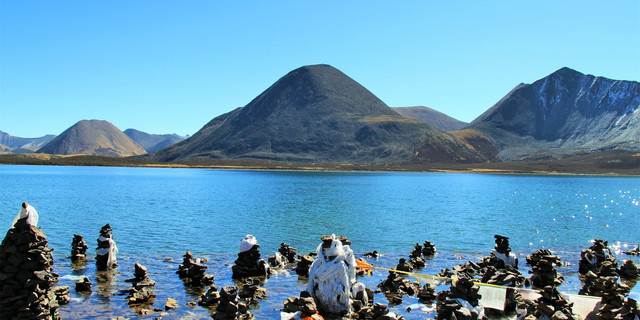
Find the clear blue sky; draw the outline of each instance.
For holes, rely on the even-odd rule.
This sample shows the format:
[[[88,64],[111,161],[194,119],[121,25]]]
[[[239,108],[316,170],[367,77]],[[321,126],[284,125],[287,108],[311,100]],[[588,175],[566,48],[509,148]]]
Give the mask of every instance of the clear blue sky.
[[[78,121],[85,119],[108,120],[122,130],[134,128],[151,133],[193,134],[214,117],[246,104],[289,71],[304,65],[324,63],[333,65],[363,85],[391,107],[424,105],[466,122],[473,120],[521,82],[530,83],[564,66],[586,73],[621,80],[640,81],[640,1],[407,1],[396,3],[389,1],[151,1],[26,1],[0,0],[0,130],[22,138],[60,133]]]

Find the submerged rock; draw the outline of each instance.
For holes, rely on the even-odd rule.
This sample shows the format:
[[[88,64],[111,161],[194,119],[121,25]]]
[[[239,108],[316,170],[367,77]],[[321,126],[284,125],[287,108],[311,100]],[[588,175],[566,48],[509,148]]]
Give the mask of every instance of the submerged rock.
[[[45,233],[39,228],[26,222],[28,217],[17,220],[13,227],[9,229],[0,246],[0,319],[59,319],[58,310],[59,305],[54,286],[57,281],[57,276],[53,272],[53,258],[51,252],[53,248],[47,246],[48,242]]]
[[[90,280],[86,277],[84,277],[84,278],[82,281],[76,282],[75,289],[77,293],[84,293],[91,292],[92,290],[92,284]]]

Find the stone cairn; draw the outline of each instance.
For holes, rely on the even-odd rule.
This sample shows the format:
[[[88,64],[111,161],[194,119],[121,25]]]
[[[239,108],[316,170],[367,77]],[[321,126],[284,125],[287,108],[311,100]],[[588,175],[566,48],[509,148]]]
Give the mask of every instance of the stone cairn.
[[[435,300],[437,296],[435,290],[435,289],[431,284],[427,283],[425,283],[423,287],[419,289],[419,290],[416,296],[418,297],[419,301],[420,302],[426,304],[432,304],[434,300]]]
[[[423,248],[422,245],[416,243],[414,247],[414,249],[410,254],[410,259],[408,262],[411,266],[412,269],[419,269],[423,268],[426,264],[425,260],[422,257]]]
[[[232,268],[232,278],[237,279],[255,276],[270,276],[271,271],[267,263],[264,259],[261,259],[261,255],[259,250],[260,246],[255,242],[255,238],[248,234],[247,237],[241,244],[241,252],[238,253],[238,257],[235,261],[235,265]],[[244,251],[242,250],[246,243],[252,243],[246,240],[253,240],[253,245],[248,250]]]
[[[573,304],[566,299],[563,294],[558,291],[556,287],[551,286],[547,286],[541,291],[541,296],[533,304],[528,304],[527,311],[527,316],[521,316],[525,319],[529,319],[531,315],[537,319],[545,318],[550,319],[557,319],[578,320],[582,319],[577,315],[573,314],[572,308]]]
[[[72,246],[71,255],[71,261],[73,262],[82,261],[86,261],[87,259],[86,252],[88,248],[88,246],[84,240],[82,235],[74,234],[74,237],[72,241],[71,248]]]
[[[482,296],[478,293],[479,289],[476,285],[475,287],[472,280],[461,278],[456,281],[451,285],[450,290],[441,291],[437,296],[436,301],[436,308],[437,314],[435,319],[454,319],[465,320],[486,319],[484,316],[484,310],[478,303]],[[458,299],[466,301],[466,303],[461,303]]]
[[[54,290],[54,285],[57,280],[57,275],[52,273],[54,261],[51,252],[53,248],[47,246],[46,236],[40,228],[26,223],[28,219],[24,218],[17,221],[13,228],[8,231],[0,246],[0,319],[59,319],[58,312],[59,305]]]
[[[100,236],[97,240],[98,248],[97,246],[96,264],[97,270],[102,271],[117,266],[117,263],[113,262],[110,265],[110,260],[115,260],[115,257],[111,257],[112,253],[111,251],[112,233],[111,235],[112,229],[109,224],[107,224],[101,228],[100,232]]]
[[[589,270],[584,276],[583,285],[579,293],[579,294],[583,295],[598,296],[602,297],[607,289],[615,286],[619,278],[618,271],[616,267],[616,263],[609,260],[604,260],[596,271]]]
[[[295,269],[296,273],[300,276],[308,276],[311,265],[312,264],[314,260],[313,259],[310,255],[304,255],[300,257],[300,258]]]
[[[546,249],[541,249],[533,252],[531,255],[527,255],[526,260],[528,264],[532,266],[530,273],[532,273],[531,280],[531,285],[536,288],[543,288],[547,286],[552,286],[556,287],[562,284],[563,280],[564,280],[562,274],[558,273],[556,267],[561,265],[561,261],[560,257],[553,255],[551,251]]]
[[[586,275],[590,271],[597,272],[601,264],[605,261],[609,261],[615,263],[615,258],[611,253],[607,246],[607,242],[600,239],[594,239],[592,246],[586,249],[581,252],[581,258],[579,262],[579,275]]]
[[[283,312],[290,313],[299,313],[299,319],[306,319],[317,320],[324,319],[318,314],[318,310],[314,300],[307,291],[302,291],[299,297],[291,297],[287,299],[284,303],[284,307]]]
[[[222,288],[220,291],[220,295],[219,304],[213,317],[215,320],[238,320],[253,319],[254,317],[248,310],[247,305],[239,301],[238,294],[238,286],[228,286]]]
[[[292,247],[285,243],[281,243],[281,247],[277,250],[282,256],[286,258],[288,263],[294,263],[296,262],[297,254],[296,249]]]
[[[637,256],[640,255],[640,245],[636,245],[634,248],[626,251],[623,251],[624,254]]]
[[[268,297],[268,291],[260,286],[260,280],[253,278],[247,278],[238,293],[238,297],[244,301],[248,305],[252,304],[256,304],[260,300],[266,300]]]
[[[629,280],[635,280],[639,278],[640,274],[636,265],[630,260],[626,260],[624,264],[621,266],[619,270],[619,274],[622,279]]]
[[[422,246],[422,255],[425,257],[429,257],[434,256],[437,252],[437,250],[434,243],[432,243],[429,241],[425,241]]]
[[[618,317],[623,314],[622,308],[625,304],[625,296],[628,295],[631,289],[626,285],[622,283],[618,283],[604,289],[601,301],[595,312],[596,319],[610,320],[623,318]],[[632,320],[634,316],[630,309],[626,315],[630,315]],[[628,301],[630,306],[631,301]]]
[[[153,290],[153,286],[155,286],[156,282],[150,279],[147,274],[147,268],[137,263],[135,265],[134,278],[125,280],[125,282],[131,282],[133,287],[133,288],[128,291],[129,295],[126,299],[130,304],[139,304],[152,303],[156,296]]]
[[[183,256],[183,263],[179,265],[178,271],[176,273],[182,279],[187,283],[197,286],[204,285],[209,285],[214,283],[214,275],[206,275],[205,273],[207,266],[200,263],[200,259],[195,259],[193,255],[189,250]]]
[[[404,318],[402,316],[398,316],[390,311],[386,305],[380,303],[376,303],[372,306],[362,308],[358,313],[357,319],[391,320],[402,319]]]

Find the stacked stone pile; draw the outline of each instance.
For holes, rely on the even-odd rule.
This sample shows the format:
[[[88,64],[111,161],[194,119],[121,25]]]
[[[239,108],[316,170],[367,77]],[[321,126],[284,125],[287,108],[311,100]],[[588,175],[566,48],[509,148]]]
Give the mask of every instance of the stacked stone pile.
[[[238,257],[235,261],[235,265],[232,268],[232,278],[237,279],[255,276],[270,276],[271,271],[267,263],[261,256],[259,249],[261,247],[256,242],[249,250],[238,252]],[[249,235],[247,236],[256,239]]]
[[[562,274],[558,273],[556,267],[561,265],[561,260],[559,256],[554,255],[548,250],[536,250],[533,254],[527,256],[527,263],[533,266],[529,273],[532,273],[531,280],[532,286],[536,288],[543,288],[547,286],[560,286],[564,280]]]
[[[640,308],[637,301],[636,300],[631,298],[627,298],[622,307],[621,309],[620,307],[620,312],[622,316],[621,318],[624,320],[631,320],[640,319]]]
[[[357,319],[363,319],[384,320],[390,320],[403,319],[402,316],[398,316],[389,310],[388,306],[380,303],[377,303],[371,307],[365,307],[361,309],[358,313]]]
[[[268,263],[269,267],[279,269],[285,268],[285,267],[288,262],[287,258],[282,256],[279,252],[275,252],[275,255],[268,258]]]
[[[286,300],[284,304],[283,312],[288,313],[299,313],[299,319],[305,319],[318,320],[323,319],[318,313],[318,309],[316,304],[314,300],[307,291],[302,291],[299,297],[291,297]]]
[[[423,287],[418,290],[417,296],[419,300],[419,302],[427,304],[431,304],[436,298],[437,296],[435,290],[435,288],[428,283],[425,283]]]
[[[266,300],[268,293],[266,289],[260,287],[260,281],[257,279],[252,279],[250,278],[245,280],[245,282],[242,287],[238,294],[239,298],[243,299],[248,304],[254,304],[261,300]]]
[[[636,265],[630,260],[626,260],[624,264],[620,267],[619,272],[619,274],[622,279],[629,280],[635,280],[639,278],[640,278],[640,274]]]
[[[586,249],[581,252],[581,258],[579,262],[579,274],[586,275],[590,271],[597,272],[601,265],[604,261],[608,261],[615,264],[615,258],[607,246],[609,244],[601,239],[595,239],[592,246]]]
[[[619,319],[618,316],[622,314],[622,308],[625,303],[625,296],[629,293],[631,289],[626,285],[621,283],[617,283],[604,289],[599,307],[595,310],[595,314],[598,319],[608,320]]]
[[[156,295],[153,291],[153,287],[155,286],[156,282],[150,279],[147,274],[147,268],[137,263],[136,262],[134,274],[134,278],[125,280],[125,282],[131,282],[133,287],[133,288],[129,290],[129,294],[126,300],[131,304],[139,304],[152,302]]]
[[[595,272],[590,270],[584,275],[584,280],[583,285],[579,293],[582,295],[599,296],[603,296],[606,289],[615,286],[619,278],[618,271],[616,267],[616,263],[609,260],[606,260],[601,263],[599,267]]]
[[[395,294],[412,296],[416,294],[419,290],[420,286],[419,282],[412,282],[409,280],[394,272],[389,272],[388,277],[384,280],[378,285],[382,292],[386,294]]]
[[[214,275],[206,275],[205,273],[207,266],[200,263],[200,259],[195,259],[193,255],[189,250],[183,256],[183,263],[179,265],[178,271],[176,273],[182,279],[186,282],[193,285],[208,285],[214,283]]]
[[[52,273],[54,261],[51,252],[53,248],[48,247],[46,236],[39,227],[27,224],[27,218],[18,220],[12,229],[8,231],[0,246],[0,319],[60,319],[57,312],[59,305],[53,288],[57,280],[57,275]]]
[[[437,252],[437,250],[434,243],[432,243],[429,241],[425,241],[422,246],[422,255],[425,257],[429,257],[435,255]]]
[[[68,286],[59,286],[54,288],[54,292],[56,296],[56,299],[59,305],[65,305],[69,303],[70,301],[70,291]]]
[[[484,309],[478,305],[478,303],[482,296],[478,293],[479,288],[474,285],[472,280],[465,279],[464,278],[456,281],[452,284],[450,290],[441,291],[437,296],[436,301],[436,306],[437,314],[435,319],[462,319],[466,320],[479,319],[486,319],[484,316]]]
[[[508,266],[513,266],[516,270],[518,267],[518,260],[515,255],[511,253],[511,249],[509,246],[509,238],[499,235],[494,235],[495,241],[495,247],[491,254],[491,259],[490,263],[495,267],[499,269],[502,269]]]
[[[296,249],[292,247],[285,243],[281,243],[281,247],[277,250],[282,256],[286,258],[288,263],[294,263],[296,262],[297,254]]]
[[[74,237],[72,241],[71,248],[72,246],[71,254],[71,258],[72,262],[81,261],[86,261],[87,257],[86,252],[88,248],[88,246],[84,240],[82,235],[74,234]]]
[[[199,297],[199,301],[198,304],[202,306],[207,307],[212,306],[219,303],[220,301],[220,293],[218,292],[219,288],[219,287],[215,285],[211,285],[207,291]]]
[[[213,318],[217,320],[237,320],[254,319],[253,315],[248,311],[247,305],[239,301],[238,295],[238,287],[234,286],[223,287],[220,291],[220,301]]]
[[[532,306],[533,307],[530,311],[529,315],[533,315],[536,319],[546,318],[551,319],[560,319],[577,320],[581,319],[579,316],[574,314],[572,309],[573,303],[569,302],[557,289],[556,287],[548,286],[542,290],[540,299],[539,297]]]
[[[98,270],[106,270],[113,267],[117,266],[117,263],[115,261],[115,253],[112,247],[115,247],[115,243],[113,242],[113,238],[111,233],[112,229],[108,223],[101,228],[100,232],[100,236],[97,240],[97,245],[96,266]]]
[[[313,258],[309,255],[303,255],[298,262],[296,267],[295,269],[296,273],[300,276],[308,276],[309,274],[309,270],[313,262]]]

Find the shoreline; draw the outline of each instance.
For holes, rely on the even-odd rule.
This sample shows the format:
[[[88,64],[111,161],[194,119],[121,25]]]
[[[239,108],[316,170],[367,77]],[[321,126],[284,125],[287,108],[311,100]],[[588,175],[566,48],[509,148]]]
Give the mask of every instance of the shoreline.
[[[432,163],[420,164],[416,163],[396,164],[327,164],[287,163],[253,160],[224,160],[205,162],[192,161],[167,163],[151,162],[128,158],[118,158],[101,156],[79,155],[20,154],[6,154],[0,155],[0,164],[11,165],[87,166],[169,168],[189,168],[235,170],[284,170],[299,171],[376,172],[433,172],[456,173],[499,174],[560,175],[611,176],[640,176],[640,153],[635,153],[623,151],[607,151],[598,153],[567,158],[510,162],[473,163],[466,164],[456,163]]]

